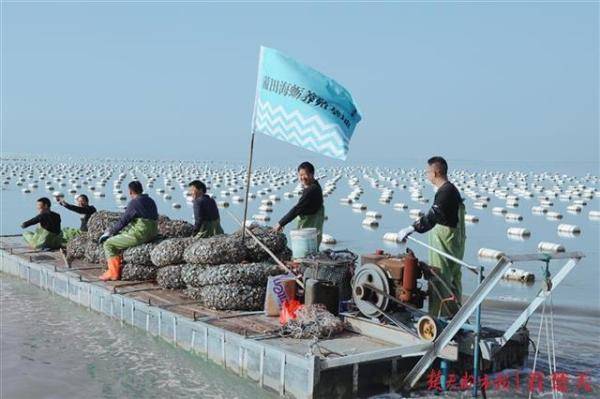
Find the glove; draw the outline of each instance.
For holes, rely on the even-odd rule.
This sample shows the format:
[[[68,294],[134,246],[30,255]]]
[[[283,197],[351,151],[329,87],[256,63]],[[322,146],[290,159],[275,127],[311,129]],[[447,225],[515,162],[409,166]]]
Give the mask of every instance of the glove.
[[[409,226],[403,229],[398,232],[398,236],[397,241],[400,242],[406,242],[407,239],[409,235],[413,233],[415,230],[413,226]]]
[[[105,232],[99,239],[99,243],[103,243],[105,241],[112,236],[111,235],[109,232]]]

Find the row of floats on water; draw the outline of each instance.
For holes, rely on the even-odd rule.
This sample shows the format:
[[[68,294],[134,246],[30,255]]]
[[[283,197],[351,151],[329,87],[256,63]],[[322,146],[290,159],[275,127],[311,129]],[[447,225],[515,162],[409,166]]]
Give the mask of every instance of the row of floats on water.
[[[209,193],[221,208],[245,201],[245,188],[246,172],[242,168],[187,164],[154,165],[150,164],[100,166],[92,164],[77,164],[39,165],[6,163],[2,169],[3,184],[7,185],[14,181],[17,186],[22,186],[23,193],[29,193],[42,186],[55,196],[62,195],[61,188],[74,196],[86,190],[98,198],[106,197],[105,188],[113,178],[113,194],[118,207],[123,208],[127,199],[123,185],[124,180],[141,180],[147,189],[152,189],[175,209],[180,209],[183,205],[173,200],[178,186],[185,201],[192,202],[186,190],[188,182],[195,179],[203,180],[209,188]],[[458,170],[451,174],[451,180],[470,201],[471,208],[482,210],[487,209],[493,196],[505,202],[504,206],[491,207],[491,214],[504,218],[507,223],[521,223],[525,218],[516,211],[524,200],[537,199],[537,203],[530,208],[533,215],[543,215],[549,220],[562,220],[564,215],[554,209],[555,201],[569,202],[565,210],[572,214],[580,214],[590,201],[600,196],[600,192],[595,188],[599,181],[597,176],[586,175],[582,178],[548,173],[532,174],[517,172],[500,173],[496,172],[471,173],[463,170]],[[382,213],[369,209],[360,199],[364,192],[361,183],[367,182],[371,187],[379,192],[379,202],[383,205],[391,203],[396,189],[408,191],[411,201],[422,204],[428,204],[430,200],[423,195],[423,190],[428,184],[422,174],[415,169],[407,170],[355,167],[322,168],[318,171],[325,198],[335,193],[339,180],[345,177],[351,190],[348,195],[339,199],[340,203],[364,214],[361,224],[369,229],[379,227]],[[260,198],[258,212],[250,218],[259,223],[270,223],[274,205],[283,198],[289,199],[300,196],[302,188],[297,182],[295,169],[256,169],[251,175],[249,200]],[[406,203],[393,203],[393,209],[407,212],[409,217],[416,220],[425,214],[420,208],[412,208]],[[509,238],[526,239],[531,236],[531,231],[524,227],[508,227],[506,233]],[[581,227],[570,224],[558,224],[557,231],[560,236],[573,236],[581,233]],[[467,213],[464,220],[469,223],[479,223],[479,216]],[[590,210],[587,216],[593,220],[600,220],[600,211]],[[324,234],[323,243],[332,244],[337,241],[330,234]],[[386,241],[397,241],[396,233],[387,233],[382,237]],[[278,194],[287,185],[296,185],[293,190]],[[554,251],[561,248],[557,247],[547,247]],[[362,180],[358,177],[362,172]]]

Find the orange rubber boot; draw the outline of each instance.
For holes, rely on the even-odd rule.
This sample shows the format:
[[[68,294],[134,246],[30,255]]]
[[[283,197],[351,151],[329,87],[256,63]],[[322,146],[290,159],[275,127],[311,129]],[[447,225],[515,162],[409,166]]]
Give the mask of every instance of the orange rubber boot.
[[[107,260],[108,268],[106,272],[99,277],[100,280],[105,281],[111,281],[120,280],[121,274],[122,260],[122,256],[113,256]]]

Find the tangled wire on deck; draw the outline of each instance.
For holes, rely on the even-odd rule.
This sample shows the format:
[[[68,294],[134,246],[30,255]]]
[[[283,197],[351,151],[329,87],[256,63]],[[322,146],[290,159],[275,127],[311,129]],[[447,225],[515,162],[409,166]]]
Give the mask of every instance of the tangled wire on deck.
[[[344,324],[341,319],[332,314],[321,304],[315,304],[313,305],[305,305],[296,311],[296,318],[288,320],[286,324],[282,327],[282,335],[299,339],[308,338],[328,338],[344,331]]]

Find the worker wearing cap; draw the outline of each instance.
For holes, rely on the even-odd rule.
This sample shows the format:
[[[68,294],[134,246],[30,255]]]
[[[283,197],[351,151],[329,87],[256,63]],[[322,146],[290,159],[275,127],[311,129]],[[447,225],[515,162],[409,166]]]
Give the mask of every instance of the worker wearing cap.
[[[38,224],[40,225],[35,232],[27,232],[23,233],[23,238],[29,246],[35,249],[57,249],[61,247],[63,243],[63,238],[61,228],[61,218],[58,213],[51,211],[51,202],[47,197],[41,197],[36,202],[36,206],[38,215],[22,223],[20,227],[25,228]]]
[[[128,204],[124,213],[116,224],[104,233],[99,240],[103,245],[107,260],[108,266],[108,270],[99,278],[104,281],[111,280],[119,280],[121,275],[122,259],[121,253],[126,249],[149,242],[156,238],[158,231],[158,215],[156,203],[148,195],[143,193],[143,189],[142,184],[138,181],[133,181],[128,184],[129,193],[131,200]]]
[[[433,205],[426,215],[417,220],[414,224],[403,229],[398,234],[398,241],[405,241],[412,232],[424,233],[429,231],[429,245],[462,261],[464,254],[466,238],[464,220],[465,209],[462,198],[458,190],[447,178],[448,166],[444,158],[437,156],[429,159],[426,174],[427,178],[435,188],[436,192]],[[429,250],[429,262],[444,283],[440,282],[434,275],[429,281],[429,313],[434,316],[452,317],[460,309],[462,290],[462,277],[461,266],[434,251]]]
[[[196,238],[208,238],[216,235],[225,234],[220,223],[220,215],[215,200],[206,194],[207,189],[205,184],[197,179],[189,183],[189,193],[193,200],[193,209],[195,222],[194,225],[194,234]]]
[[[301,196],[298,202],[273,228],[275,232],[281,232],[287,224],[298,217],[297,229],[307,228],[316,228],[318,235],[318,243],[317,248],[320,245],[322,237],[324,220],[325,220],[323,193],[320,184],[314,177],[315,168],[310,162],[303,162],[298,167],[298,179],[304,188]]]

